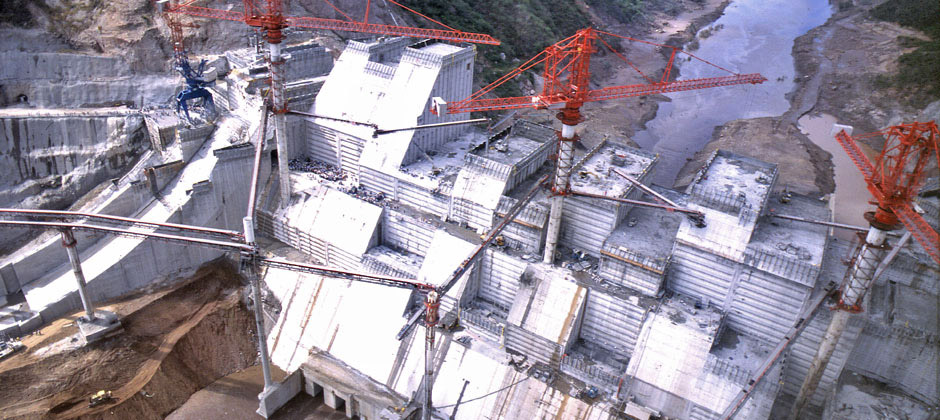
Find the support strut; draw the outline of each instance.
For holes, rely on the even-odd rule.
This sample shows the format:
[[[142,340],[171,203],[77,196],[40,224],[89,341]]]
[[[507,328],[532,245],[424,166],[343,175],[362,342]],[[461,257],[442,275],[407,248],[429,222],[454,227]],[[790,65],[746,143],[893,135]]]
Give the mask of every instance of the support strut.
[[[790,420],[802,419],[805,413],[848,322],[852,313],[860,312],[865,292],[869,289],[874,278],[875,271],[886,252],[885,242],[888,231],[893,228],[891,217],[880,210],[878,214],[867,213],[866,217],[871,225],[862,247],[852,266],[847,273],[847,278],[840,290],[839,302],[814,358],[791,411]]]
[[[62,243],[67,252],[77,284],[79,295],[83,305],[86,320],[90,322],[95,319],[95,310],[86,290],[86,283],[81,266],[80,256],[75,247],[77,242],[70,228],[61,229]]]

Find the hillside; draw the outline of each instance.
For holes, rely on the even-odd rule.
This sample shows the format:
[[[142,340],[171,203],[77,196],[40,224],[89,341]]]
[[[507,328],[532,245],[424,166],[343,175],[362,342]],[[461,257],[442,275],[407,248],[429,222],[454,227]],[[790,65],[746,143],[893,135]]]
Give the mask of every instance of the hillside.
[[[616,27],[622,32],[633,35],[652,32],[651,17],[672,16],[701,4],[705,0],[581,0],[574,2],[563,0],[459,0],[444,2],[429,0],[409,0],[400,3],[433,19],[460,30],[490,34],[503,42],[501,46],[480,48],[477,63],[477,80],[493,80],[553,43],[573,34],[576,30],[590,26],[603,28]],[[138,72],[164,72],[170,69],[167,62],[171,52],[168,32],[151,0],[128,0],[119,2],[96,0],[11,0],[0,3],[1,26],[44,29],[76,51],[124,55]],[[197,54],[216,52],[245,45],[249,29],[240,23],[197,18],[190,21],[199,27],[184,29],[188,48]],[[290,3],[289,15],[312,16],[336,19],[361,19],[365,14],[365,0],[342,0],[332,2],[336,9],[321,0],[295,0]],[[376,2],[370,6],[369,22],[441,28],[437,25],[390,3]],[[196,4],[214,8],[238,10],[242,7],[238,1],[201,1]],[[328,37],[343,39],[360,36],[347,33],[326,33]]]

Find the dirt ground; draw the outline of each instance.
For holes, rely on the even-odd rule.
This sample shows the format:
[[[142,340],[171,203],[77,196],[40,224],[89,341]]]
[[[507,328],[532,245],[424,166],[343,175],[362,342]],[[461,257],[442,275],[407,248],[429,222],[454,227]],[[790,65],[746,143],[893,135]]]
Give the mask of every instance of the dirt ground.
[[[74,320],[78,313],[56,321],[23,340],[28,349],[0,363],[0,411],[5,419],[84,418],[111,418],[160,419],[187,400],[191,394],[221,377],[251,365],[256,360],[253,321],[240,299],[241,282],[236,271],[229,263],[222,261],[203,266],[195,275],[173,288],[128,298],[104,307],[121,315],[124,333],[78,349]],[[87,407],[88,396],[101,389],[112,390],[116,403],[92,408]]]
[[[855,134],[871,132],[901,121],[908,121],[919,114],[918,106],[894,89],[880,86],[876,83],[877,76],[896,72],[898,57],[907,51],[899,45],[898,36],[924,37],[920,33],[891,23],[871,20],[868,11],[881,2],[855,1],[852,5],[837,12],[823,25],[796,39],[793,47],[797,86],[788,96],[792,107],[781,116],[733,121],[715,130],[712,141],[682,169],[676,185],[686,185],[715,148],[753,156],[753,150],[761,150],[760,159],[779,164],[780,174],[777,189],[788,186],[795,192],[818,196],[832,193],[834,189],[831,155],[814,144],[798,130],[797,121],[802,115],[823,113],[835,116],[839,123],[855,126]],[[877,150],[880,145],[872,144]]]

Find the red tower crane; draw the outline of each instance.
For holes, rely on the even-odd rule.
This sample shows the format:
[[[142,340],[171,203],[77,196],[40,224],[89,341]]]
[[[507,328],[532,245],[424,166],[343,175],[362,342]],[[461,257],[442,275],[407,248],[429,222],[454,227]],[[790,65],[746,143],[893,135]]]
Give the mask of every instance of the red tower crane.
[[[863,298],[875,279],[876,270],[883,259],[888,248],[886,241],[887,232],[903,225],[928,253],[934,262],[940,264],[940,240],[936,231],[912,208],[911,203],[924,178],[927,168],[940,163],[940,135],[937,124],[933,121],[896,125],[877,132],[853,137],[842,130],[835,137],[862,173],[875,200],[871,203],[878,205],[876,211],[864,214],[870,225],[868,233],[861,240],[852,263],[837,293],[838,300],[832,319],[798,395],[791,414],[791,419],[799,419],[816,389],[825,369],[846,326],[850,315],[862,311]],[[879,136],[885,137],[885,147],[872,164],[857,144],[857,140]]]
[[[760,74],[738,74],[708,62],[673,46],[658,44],[588,28],[580,30],[576,34],[548,47],[530,60],[463,100],[448,104],[438,97],[433,100],[435,113],[454,113],[528,108],[541,109],[560,109],[558,117],[562,124],[555,177],[552,187],[553,196],[543,262],[552,263],[558,238],[564,196],[569,194],[569,182],[574,156],[574,145],[578,139],[575,133],[575,126],[584,120],[579,110],[584,103],[631,97],[743,84],[759,84],[768,80]],[[590,89],[590,56],[598,50],[596,45],[598,41],[619,57],[628,63],[645,78],[648,83]],[[658,81],[651,79],[608,44],[600,35],[609,36],[672,50],[667,65]],[[502,98],[483,98],[497,87],[540,64],[544,64],[544,84],[540,95]],[[670,78],[676,57],[680,53],[726,72],[729,76],[693,79],[677,81]]]
[[[281,43],[284,37],[283,31],[288,27],[295,27],[368,33],[385,35],[418,37],[463,42],[498,45],[499,41],[489,35],[459,31],[421,14],[393,0],[388,1],[406,10],[441,26],[447,29],[428,29],[369,23],[368,13],[371,0],[367,0],[365,16],[362,21],[355,21],[326,0],[328,4],[345,17],[347,21],[323,18],[284,16],[284,0],[264,0],[264,6],[260,0],[243,0],[243,11],[233,11],[194,6],[190,2],[174,4],[167,8],[168,13],[184,14],[193,16],[241,22],[263,31],[268,45],[272,108],[274,114],[275,132],[277,142],[281,206],[286,205],[290,196],[290,184],[288,174],[288,162],[285,115],[288,110],[285,95],[285,83],[282,70]]]

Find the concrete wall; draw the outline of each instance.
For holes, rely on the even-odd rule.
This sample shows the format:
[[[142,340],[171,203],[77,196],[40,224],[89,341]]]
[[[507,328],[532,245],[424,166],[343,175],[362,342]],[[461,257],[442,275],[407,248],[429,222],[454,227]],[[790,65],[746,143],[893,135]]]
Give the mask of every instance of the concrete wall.
[[[401,60],[409,60],[427,65],[440,65],[440,71],[427,101],[423,114],[418,119],[418,124],[425,124],[466,120],[470,117],[469,113],[450,114],[439,116],[432,114],[430,110],[430,100],[434,97],[440,97],[449,102],[465,99],[473,93],[474,58],[477,51],[474,46],[464,48],[458,52],[444,56],[433,55],[425,53],[418,49],[406,48]],[[433,150],[442,144],[455,138],[467,130],[467,126],[457,126],[420,130],[416,131],[413,138],[413,143],[402,165],[406,165],[420,158],[420,154],[415,148],[414,143],[425,150]]]
[[[176,138],[177,144],[180,149],[183,162],[189,162],[215,128],[213,125],[206,124],[191,128],[181,127],[176,130]]]
[[[646,315],[647,310],[636,303],[607,294],[595,289],[591,289],[588,294],[585,305],[584,314],[580,330],[580,337],[585,340],[590,341],[622,357],[628,357],[633,354],[639,333]]]
[[[940,404],[940,390],[937,372],[940,372],[938,361],[940,357],[940,336],[900,326],[889,327],[876,321],[867,321],[862,330],[855,347],[845,365],[846,369],[874,378],[896,387],[924,402],[934,405]]]
[[[640,292],[648,296],[655,296],[659,294],[665,277],[666,270],[670,261],[669,259],[655,259],[642,256],[636,253],[607,243],[601,251],[600,263],[598,274],[604,279]]]
[[[284,67],[285,76],[286,80],[290,81],[315,77],[329,73],[333,66],[333,59],[329,52],[323,47],[317,44],[302,44],[283,48],[282,53],[288,55]]]
[[[383,192],[386,196],[398,201],[414,209],[419,209],[423,212],[442,217],[448,213],[450,200],[449,195],[442,191],[438,192],[429,191],[425,188],[369,168],[363,167],[360,173],[360,184],[373,191]]]
[[[381,241],[385,245],[419,255],[426,255],[435,232],[438,228],[436,220],[426,216],[421,216],[393,209],[387,208],[383,212]]]
[[[218,159],[209,179],[216,188],[212,188],[223,215],[221,227],[242,232],[242,219],[247,215],[248,203],[248,197],[247,188],[250,184],[253,168],[253,163],[255,148],[251,142],[216,150],[212,152]],[[262,158],[261,172],[259,176],[259,185],[264,185],[270,172],[270,165],[265,165],[266,160]]]
[[[338,147],[337,139],[342,134],[333,129],[316,124],[310,120],[305,120],[306,134],[306,144],[305,155],[313,159],[326,163],[342,167],[340,155],[337,153]]]
[[[483,258],[479,269],[479,288],[477,296],[493,304],[504,311],[508,312],[512,305],[528,263],[512,255],[489,248]]]
[[[772,342],[776,342],[784,337],[791,326],[795,324],[805,301],[808,299],[811,289],[801,285],[759,270],[744,269],[739,272],[732,298],[728,307],[727,324],[737,331]]]
[[[678,243],[675,248],[667,279],[667,288],[681,294],[697,298],[722,308],[735,275],[736,263],[723,257],[711,254],[683,243]]]

